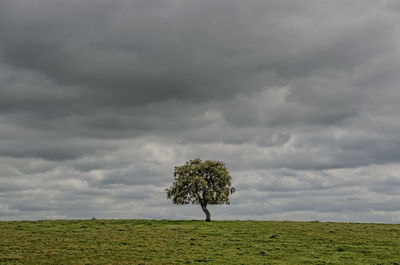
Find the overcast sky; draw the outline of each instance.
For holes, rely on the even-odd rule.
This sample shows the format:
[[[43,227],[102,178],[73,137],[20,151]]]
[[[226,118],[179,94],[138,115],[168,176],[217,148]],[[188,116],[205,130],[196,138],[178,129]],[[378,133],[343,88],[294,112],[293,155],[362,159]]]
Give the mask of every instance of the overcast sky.
[[[198,205],[175,206],[166,197],[165,190],[173,181],[173,167],[196,157],[226,162],[237,191],[231,196],[231,205],[211,207],[213,219],[304,220],[370,222],[400,222],[400,3],[396,0],[306,0],[302,1],[284,0],[133,0],[0,0],[0,220],[80,218],[204,219],[203,213]]]

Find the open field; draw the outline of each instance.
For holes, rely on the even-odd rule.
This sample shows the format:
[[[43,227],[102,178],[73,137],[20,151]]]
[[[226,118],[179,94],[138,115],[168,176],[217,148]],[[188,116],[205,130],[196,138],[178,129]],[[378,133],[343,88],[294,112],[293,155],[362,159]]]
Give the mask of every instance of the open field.
[[[382,224],[332,223],[312,222],[229,221],[215,221],[208,223],[201,221],[161,221],[139,220],[62,220],[58,221],[32,221],[0,222],[0,264],[392,264],[400,264],[400,225]]]

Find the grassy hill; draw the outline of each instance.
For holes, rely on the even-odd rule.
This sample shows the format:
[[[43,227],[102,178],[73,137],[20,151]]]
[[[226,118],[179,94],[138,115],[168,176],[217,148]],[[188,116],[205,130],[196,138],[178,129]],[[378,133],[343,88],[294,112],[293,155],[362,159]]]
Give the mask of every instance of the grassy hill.
[[[139,220],[61,220],[59,221],[34,221],[0,222],[0,264],[364,264],[400,264],[400,225],[381,224],[302,222],[238,221],[215,221],[208,223],[201,221],[161,221]]]

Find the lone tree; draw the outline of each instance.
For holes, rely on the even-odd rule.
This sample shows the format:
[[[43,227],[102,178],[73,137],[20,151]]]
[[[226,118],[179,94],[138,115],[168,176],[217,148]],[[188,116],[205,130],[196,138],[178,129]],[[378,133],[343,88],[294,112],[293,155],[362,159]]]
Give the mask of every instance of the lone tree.
[[[174,172],[174,176],[175,180],[170,188],[166,190],[168,199],[172,199],[174,204],[199,204],[206,215],[206,220],[207,222],[211,221],[211,215],[207,208],[208,205],[223,204],[229,204],[229,195],[233,193],[236,189],[231,186],[231,177],[224,163],[223,162],[207,160],[203,162],[202,160],[198,159],[188,161],[184,165],[175,167]]]

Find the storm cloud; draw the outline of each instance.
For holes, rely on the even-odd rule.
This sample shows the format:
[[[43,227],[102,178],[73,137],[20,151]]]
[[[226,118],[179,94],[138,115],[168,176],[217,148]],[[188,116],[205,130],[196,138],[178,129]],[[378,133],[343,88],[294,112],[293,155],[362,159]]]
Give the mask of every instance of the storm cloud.
[[[215,219],[315,220],[377,222],[400,222],[400,118],[400,75],[400,5],[395,1],[288,1],[249,1],[113,0],[62,1],[58,0],[2,0],[0,4],[0,220],[76,218],[163,218],[182,219],[203,218],[198,206],[173,206],[163,191],[172,183],[173,167],[196,157],[224,161],[231,173],[236,191],[229,206],[214,206],[211,211]]]

